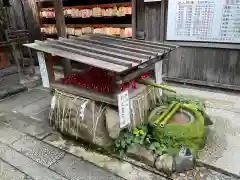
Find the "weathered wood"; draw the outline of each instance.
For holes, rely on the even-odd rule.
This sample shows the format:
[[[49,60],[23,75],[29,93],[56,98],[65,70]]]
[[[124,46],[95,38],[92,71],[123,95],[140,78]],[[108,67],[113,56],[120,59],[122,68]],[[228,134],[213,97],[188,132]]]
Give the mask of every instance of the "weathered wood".
[[[161,21],[160,28],[160,42],[164,42],[165,38],[165,23],[166,25],[165,20],[165,14],[166,6],[165,8],[166,4],[166,0],[161,0],[161,10],[160,19],[161,17],[160,23]]]
[[[173,55],[173,53],[171,53],[169,61],[168,77],[170,78],[185,79],[189,79],[193,80],[197,82],[202,81],[208,82],[205,84],[212,83],[216,83],[232,85],[236,85],[240,86],[240,54],[239,50],[235,50],[212,48],[202,48],[184,47],[180,47],[177,54]]]
[[[63,9],[63,4],[62,0],[54,0],[54,7],[56,23],[57,33],[59,37],[67,37],[66,29],[65,20]],[[71,61],[67,59],[63,60],[62,59],[62,63],[64,70],[64,75],[70,75],[72,70],[71,63]]]
[[[142,67],[140,67],[135,71],[134,71],[131,73],[127,74],[127,75],[122,77],[118,77],[119,80],[116,82],[119,84],[121,84],[125,82],[128,82],[138,77],[143,74],[151,71],[157,69],[158,72],[156,73],[155,72],[156,78],[157,76],[160,83],[162,82],[161,78],[162,77],[162,73],[161,72],[161,77],[157,74],[159,71],[160,73],[159,68],[161,65],[160,63],[160,65],[158,64],[156,69],[155,63],[159,61],[156,58],[156,60],[151,63],[153,64],[142,65]],[[167,59],[165,58],[160,61],[163,62],[167,61]]]
[[[97,53],[110,56],[117,58],[121,58],[130,61],[138,63],[140,63],[147,59],[143,59],[133,56],[121,53],[117,53],[113,51],[105,50],[99,47],[94,45],[95,46],[89,46],[78,44],[75,42],[74,44],[74,41],[67,39],[65,39],[59,38],[60,42],[58,43],[71,46],[75,48],[79,48],[83,50],[89,50],[87,51]]]
[[[55,15],[56,23],[57,33],[59,37],[67,37],[66,28],[65,19],[63,11],[63,5],[62,0],[55,0],[53,1],[54,3],[54,7]]]
[[[104,35],[96,35],[97,36],[109,38],[116,40],[118,39],[122,40],[126,42],[138,44],[145,44],[145,46],[149,46],[155,48],[153,47],[157,48],[168,49],[166,50],[175,49],[176,47],[176,45],[170,43],[170,44],[163,42],[165,43],[151,41],[143,40],[135,39],[125,38],[121,38],[116,36]],[[93,37],[95,35],[90,35]]]
[[[53,58],[51,54],[47,54],[45,55],[46,59],[46,63],[47,67],[48,76],[50,83],[54,81],[55,81],[55,76],[53,66]]]
[[[111,44],[111,45],[114,44],[120,45],[132,48],[138,49],[142,51],[147,51],[151,53],[155,53],[155,55],[160,54],[165,52],[165,49],[161,49],[161,47],[160,46],[153,48],[155,47],[150,47],[150,45],[146,45],[139,43],[135,42],[131,43],[126,40],[118,40],[117,44],[116,42],[112,42],[113,39],[109,38],[104,38],[104,39],[100,37],[91,37],[91,39],[96,40],[101,40],[103,42]]]
[[[131,67],[136,65],[142,62],[142,61],[127,58],[123,56],[124,57],[113,57],[117,55],[115,54],[107,52],[104,52],[108,54],[103,54],[102,51],[96,50],[98,51],[93,51],[91,47],[89,48],[86,46],[79,46],[79,45],[75,43],[71,43],[67,42],[64,40],[49,40],[44,42],[47,43],[49,41],[49,45],[53,47],[61,48],[64,50],[68,50],[71,52],[83,55],[89,57],[96,58],[105,61],[117,64],[124,66]]]
[[[19,51],[16,46],[16,44],[11,43],[12,53],[13,58],[16,64],[18,71],[18,73],[21,81],[23,79],[23,75],[22,70],[20,63],[19,59],[20,61],[20,56]]]
[[[144,3],[143,0],[139,0],[137,3],[137,30],[139,31],[144,29],[146,36],[146,40],[153,41],[157,41],[161,42],[162,40],[166,43],[181,46],[181,47],[174,51],[170,52],[168,64],[163,64],[163,71],[167,71],[167,75],[168,79],[180,80],[178,81],[181,82],[185,79],[188,81],[192,81],[197,84],[197,83],[206,85],[211,86],[211,83],[219,85],[219,84],[223,84],[223,86],[233,87],[233,89],[237,89],[236,86],[240,86],[240,51],[239,53],[240,46],[235,44],[217,43],[188,42],[170,41],[164,41],[167,28],[167,11],[168,1],[165,0],[165,2],[162,0],[161,4],[158,2],[154,2]],[[145,20],[143,24],[142,20],[143,16],[145,16]],[[163,3],[165,3],[165,8],[163,7]],[[163,26],[164,28],[164,34],[163,31]]]
[[[70,39],[76,39],[74,40],[84,41],[92,43],[95,43],[101,45],[109,45],[111,47],[117,48],[125,50],[134,52],[139,54],[151,56],[156,56],[156,52],[155,54],[154,52],[143,49],[140,49],[132,47],[128,47],[123,45],[115,44],[110,43],[97,40],[95,40],[83,37],[79,38],[80,37],[70,37]]]
[[[55,82],[51,83],[51,85],[52,89],[56,89],[72,94],[82,97],[89,98],[89,99],[101,102],[105,102],[105,103],[117,106],[117,98],[112,95],[105,94],[97,92],[94,92],[85,88],[82,88],[76,87],[72,85],[66,85]]]
[[[160,37],[161,29],[160,31],[161,23],[161,2],[147,2],[149,3],[145,3],[145,26],[146,40],[153,41],[160,41]]]
[[[234,49],[232,50],[236,49],[240,49],[240,45],[233,44],[223,43],[222,44],[218,43],[204,42],[206,43],[200,42],[189,42],[173,41],[166,41],[164,42],[170,44],[175,45],[187,47],[191,47],[198,48],[198,47],[211,48],[228,49]]]
[[[144,46],[146,48],[152,48],[152,50],[159,50],[157,51],[166,50],[171,50],[171,48],[175,48],[177,46],[171,46],[171,47],[168,45],[165,46],[164,44],[160,43],[148,42],[150,41],[135,40],[129,39],[116,37],[103,35],[98,35],[98,37],[109,39],[121,42],[123,42],[135,45]],[[94,37],[93,35],[92,37]]]
[[[118,65],[116,64],[110,63],[105,61],[97,60],[96,59],[83,56],[76,54],[71,53],[66,51],[62,51],[52,47],[45,47],[38,44],[34,44],[34,43],[32,44],[25,44],[25,46],[29,47],[36,50],[46,52],[52,54],[56,54],[61,57],[66,58],[68,58],[74,61],[90,65],[96,64],[99,66],[96,66],[103,69],[107,69],[111,71],[120,72],[127,70],[127,67]]]
[[[240,86],[238,85],[225,84],[221,83],[205,81],[189,79],[181,78],[177,78],[166,77],[162,78],[166,81],[171,82],[186,84],[193,85],[207,86],[209,87],[225,89],[232,90],[240,91]]]
[[[118,106],[118,104],[117,93],[113,94],[109,94],[96,92],[85,88],[81,88],[76,86],[70,85],[65,85],[58,82],[52,82],[51,84],[51,88],[60,90],[65,92],[68,93],[82,97],[101,102],[104,102],[111,105]],[[137,84],[137,89],[130,88],[129,91],[129,98],[131,99],[135,97],[141,93],[145,88],[146,90],[146,86],[141,84]]]
[[[136,39],[137,24],[137,10],[136,12],[137,4],[137,0],[132,0],[132,38],[135,39]]]
[[[117,84],[122,84],[126,82],[128,82],[136,78],[137,77],[138,77],[144,73],[146,73],[154,69],[154,64],[151,64],[144,67],[145,68],[140,68],[137,70],[123,77],[118,77],[119,81],[118,79]]]
[[[89,51],[84,51],[79,49],[79,50],[69,47],[63,46],[65,45],[53,44],[48,45],[51,46],[51,47],[59,49],[59,50],[68,51],[75,54],[79,54],[84,56],[86,57],[90,57],[96,59],[97,59],[119,65],[131,68],[132,67],[137,65],[137,63],[130,63],[129,61],[125,61],[121,59],[114,58],[110,58],[109,56],[102,55],[97,53],[87,52]]]
[[[103,45],[95,43],[88,42],[84,41],[79,41],[72,39],[68,39],[69,42],[74,42],[79,44],[77,45],[83,45],[91,47],[94,45],[94,47],[96,47],[103,50],[114,52],[130,56],[132,56],[139,59],[147,59],[150,57],[147,55],[138,53],[131,51],[130,51],[123,49],[111,47],[107,47]]]
[[[145,21],[145,5],[144,0],[137,0],[137,6],[136,4],[137,8],[136,10],[137,12],[137,22],[136,20],[137,24],[137,31],[144,32],[145,28],[145,23],[144,25]]]
[[[97,6],[101,8],[104,8],[109,7],[107,8],[113,7],[111,8],[116,7],[123,7],[121,6],[126,7],[131,6],[131,3],[129,2],[125,2],[113,3],[109,3],[109,2],[106,4],[102,4],[102,3],[97,5]],[[96,6],[97,3],[92,4],[91,2],[89,5],[85,4],[87,5],[68,6],[64,6],[64,8],[72,8],[72,7],[80,9],[91,9],[95,7],[96,7]],[[42,10],[46,10],[50,8],[42,8]]]

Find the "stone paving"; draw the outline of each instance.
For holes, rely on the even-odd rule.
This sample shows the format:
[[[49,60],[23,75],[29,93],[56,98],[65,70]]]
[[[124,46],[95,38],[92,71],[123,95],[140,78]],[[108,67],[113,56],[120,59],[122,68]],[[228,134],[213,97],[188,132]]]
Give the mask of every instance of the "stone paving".
[[[0,103],[0,117],[0,180],[75,180],[96,179],[103,180],[107,179],[114,180],[126,179],[131,180],[166,180],[162,173],[154,173],[153,169],[146,170],[147,166],[143,169],[129,161],[120,161],[116,158],[93,152],[82,147],[74,141],[63,138],[60,134],[56,132],[49,126],[47,121],[49,104],[50,100],[49,92],[39,88],[8,98]],[[189,180],[237,180],[238,178],[231,177],[204,167],[198,167],[195,169],[186,173],[174,174],[170,179]],[[38,101],[40,105],[38,107]]]

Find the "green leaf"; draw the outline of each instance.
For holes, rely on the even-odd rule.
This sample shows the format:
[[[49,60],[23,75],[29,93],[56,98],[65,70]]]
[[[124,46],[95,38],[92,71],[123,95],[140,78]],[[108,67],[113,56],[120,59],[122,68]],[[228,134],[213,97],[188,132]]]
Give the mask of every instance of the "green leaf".
[[[156,148],[154,144],[151,144],[148,149],[152,150],[156,150]]]
[[[148,137],[145,139],[148,144],[152,143],[151,142],[149,138]]]
[[[160,148],[161,146],[161,144],[157,142],[154,142],[153,144],[156,148]]]
[[[125,148],[126,146],[126,142],[125,141],[121,141],[121,147]]]

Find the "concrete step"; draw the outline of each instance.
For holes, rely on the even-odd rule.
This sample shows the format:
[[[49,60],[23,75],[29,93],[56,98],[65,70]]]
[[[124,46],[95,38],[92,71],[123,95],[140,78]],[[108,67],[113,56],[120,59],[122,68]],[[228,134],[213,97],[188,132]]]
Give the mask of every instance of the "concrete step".
[[[10,66],[10,67],[2,69],[0,69],[0,77],[2,77],[17,73],[17,69],[16,66]]]
[[[26,88],[25,86],[18,83],[13,83],[15,84],[10,84],[3,86],[0,87],[0,99],[6,98],[6,97],[14,95],[27,90],[27,86]]]

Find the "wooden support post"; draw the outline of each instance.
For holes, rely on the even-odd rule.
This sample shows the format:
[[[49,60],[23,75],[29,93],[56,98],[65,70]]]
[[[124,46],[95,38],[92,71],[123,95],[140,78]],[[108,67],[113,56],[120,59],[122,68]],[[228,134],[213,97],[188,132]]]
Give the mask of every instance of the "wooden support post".
[[[19,78],[21,82],[23,79],[22,67],[21,66],[19,60],[20,59],[19,54],[19,49],[16,48],[16,44],[15,43],[11,43],[12,49],[12,55],[14,60],[16,64],[19,75]]]
[[[160,34],[160,41],[163,42],[164,42],[165,38],[165,16],[166,4],[165,0],[162,0],[161,3],[161,12],[160,17],[161,21]]]
[[[32,74],[30,75],[35,76],[35,62],[33,58],[32,52],[30,48],[27,48],[30,58],[30,64],[32,72]],[[27,43],[29,43],[28,41]]]
[[[7,68],[9,66],[9,62],[8,62],[6,57],[2,48],[0,48],[0,69],[3,68]]]
[[[132,38],[135,39],[136,39],[137,24],[137,10],[136,12],[137,4],[137,0],[132,0]]]
[[[50,54],[46,54],[46,63],[48,75],[49,81],[51,82],[55,81],[55,78],[53,66],[53,56]]]
[[[65,20],[63,9],[63,5],[62,0],[54,0],[54,7],[55,13],[56,25],[58,37],[67,37],[66,29]],[[64,74],[66,77],[66,75],[70,75],[72,71],[71,62],[69,59],[63,59],[62,62]]]
[[[160,17],[161,21],[160,32],[160,42],[164,43],[165,39],[165,16],[166,4],[166,0],[162,0],[161,3],[161,12]],[[162,61],[158,62],[155,66],[155,72],[158,71],[157,73],[159,73],[156,77],[157,83],[162,83],[163,68],[167,69],[166,63]],[[162,95],[162,90],[160,90],[160,95]],[[166,62],[169,63],[169,61]]]

